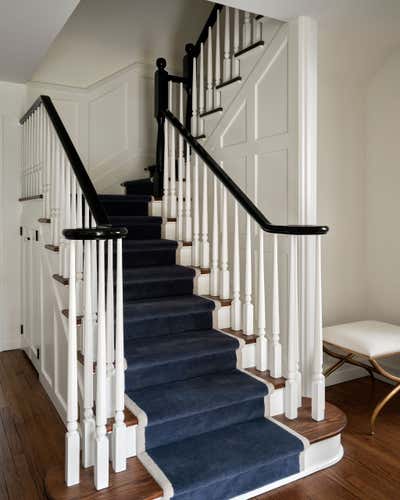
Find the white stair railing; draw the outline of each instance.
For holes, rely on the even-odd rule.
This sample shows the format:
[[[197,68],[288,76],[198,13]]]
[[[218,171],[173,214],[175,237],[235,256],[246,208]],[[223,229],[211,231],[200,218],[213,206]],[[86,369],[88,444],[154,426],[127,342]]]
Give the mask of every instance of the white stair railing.
[[[96,488],[101,489],[109,485],[109,461],[111,457],[113,470],[119,472],[126,469],[127,448],[126,443],[126,427],[124,421],[124,373],[122,239],[127,233],[126,229],[111,227],[92,184],[80,159],[50,98],[41,95],[21,120],[23,159],[21,169],[22,179],[21,196],[43,198],[43,220],[51,223],[50,240],[46,246],[50,250],[58,253],[58,278],[62,278],[69,288],[66,327],[67,345],[67,371],[64,376],[67,381],[65,456],[65,481],[68,487],[80,482],[80,467],[94,467],[93,481]],[[111,417],[115,418],[111,433],[107,433],[107,420]],[[82,363],[82,383],[78,383],[79,364],[78,357]],[[82,327],[78,326],[78,316],[83,315]],[[82,403],[81,412],[78,407],[80,399]],[[78,351],[84,355],[82,360]]]
[[[325,399],[324,394],[324,378],[322,374],[321,266],[321,236],[329,230],[324,226],[273,226],[220,166],[189,133],[182,124],[169,110],[165,114],[169,135],[173,128],[184,144],[187,157],[191,152],[191,160],[194,166],[193,176],[194,186],[191,201],[194,218],[192,239],[195,250],[192,255],[192,264],[200,269],[200,273],[210,273],[210,294],[223,300],[232,298],[230,327],[234,331],[241,331],[243,335],[256,336],[256,368],[261,372],[269,371],[270,377],[279,378],[285,374],[286,380],[284,412],[289,419],[296,419],[303,398],[302,375],[299,366],[299,310],[298,291],[301,287],[298,271],[298,238],[307,238],[316,243],[315,301],[314,306],[316,322],[312,382],[312,418],[319,421],[324,418]],[[279,256],[289,244],[289,265],[287,281],[288,287],[279,287],[280,276]],[[288,327],[284,351],[281,344],[280,303],[288,303]],[[265,239],[272,250],[271,266],[266,267]],[[233,221],[233,243],[231,253],[228,248],[229,221]],[[211,250],[211,269],[208,226],[210,217],[212,221]],[[267,276],[271,279],[271,294],[266,294]],[[245,223],[245,232],[240,232],[241,215]],[[199,169],[202,181],[201,190],[199,194]],[[285,373],[282,372],[283,360],[287,361]],[[240,248],[245,251],[241,261]],[[208,191],[209,179],[211,188],[210,198]],[[283,301],[282,294],[287,294]],[[229,217],[229,209],[233,210]],[[199,209],[201,201],[201,214]]]

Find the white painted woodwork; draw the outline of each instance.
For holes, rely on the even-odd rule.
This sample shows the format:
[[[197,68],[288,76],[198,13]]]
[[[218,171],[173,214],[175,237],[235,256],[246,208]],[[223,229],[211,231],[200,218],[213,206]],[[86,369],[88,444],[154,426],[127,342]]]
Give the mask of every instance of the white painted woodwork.
[[[117,249],[116,254],[117,258],[116,275],[116,325],[115,348],[115,422],[113,427],[112,444],[112,463],[114,472],[119,472],[126,469],[127,448],[126,437],[126,427],[124,421],[125,393],[124,362],[124,337],[123,314],[123,274],[122,251],[122,239],[118,239],[116,243]]]
[[[240,30],[239,9],[234,9],[234,33],[233,50],[233,54],[236,54],[240,49]],[[233,69],[233,75],[231,76],[235,77],[239,76],[240,66],[239,60],[234,56],[233,57],[232,63]]]
[[[228,248],[228,236],[229,232],[228,221],[227,191],[225,187],[221,186],[221,194],[222,198],[221,203],[221,247],[220,270],[220,284],[219,295],[221,299],[230,299],[230,274],[228,262],[229,257]]]
[[[218,196],[218,179],[214,176],[213,183],[213,209],[212,222],[213,226],[212,233],[212,256],[211,260],[210,281],[210,294],[215,297],[219,295],[219,274],[220,274],[218,258],[219,256],[219,225],[218,214],[219,212],[218,207],[219,203]]]
[[[247,335],[254,335],[254,307],[252,301],[252,279],[253,275],[252,262],[252,244],[251,223],[251,219],[249,215],[246,215],[246,224],[245,247],[245,276],[243,312],[243,333]]]
[[[243,26],[242,43],[242,48],[244,48],[248,47],[251,43],[251,17],[250,13],[245,11],[244,14]]]
[[[69,305],[68,334],[68,363],[67,382],[68,386],[67,403],[67,431],[65,441],[66,458],[65,469],[65,481],[68,487],[79,483],[80,473],[80,439],[78,429],[78,384],[77,361],[77,336],[76,313],[76,290],[75,257],[76,242],[71,240],[70,247]]]
[[[66,224],[66,199],[65,184],[66,178],[65,157],[60,150],[60,213],[60,227],[68,227]],[[59,276],[65,276],[64,263],[64,256],[66,248],[66,243],[65,239],[61,233],[60,239],[59,252]]]
[[[199,159],[196,153],[194,156],[193,179],[193,232],[192,251],[192,265],[199,268],[200,262],[200,208],[199,199],[200,194],[199,191]]]
[[[232,73],[231,58],[231,45],[230,34],[231,30],[230,21],[230,7],[226,6],[224,10],[225,14],[224,25],[224,49],[223,72],[223,81],[230,81]]]
[[[198,133],[198,98],[197,75],[197,58],[193,58],[193,62],[192,85],[192,107],[191,128],[191,132],[194,137],[197,137]]]
[[[296,236],[290,236],[289,275],[289,302],[288,313],[289,317],[288,340],[288,359],[287,378],[285,386],[285,414],[287,418],[292,419],[297,418],[298,412],[299,387],[298,366],[298,335],[299,331],[298,326],[298,298],[297,253],[298,249]]]
[[[214,108],[220,107],[221,103],[221,95],[220,91],[215,88],[221,83],[221,51],[220,28],[220,11],[217,11],[216,28],[215,56],[215,67],[214,90]]]
[[[201,117],[201,115],[205,110],[205,94],[204,83],[205,85],[204,78],[204,43],[201,43],[200,50],[200,57],[199,80],[199,110],[198,131],[198,135],[204,134],[204,121]]]
[[[212,29],[210,26],[208,30],[207,47],[207,76],[206,99],[206,111],[209,111],[213,109],[213,94],[214,92],[213,87],[214,83],[213,78],[213,42]]]
[[[95,425],[94,414],[93,410],[94,394],[93,366],[94,358],[93,324],[92,301],[92,281],[91,277],[92,271],[91,267],[92,263],[91,254],[91,241],[85,241],[84,246],[85,257],[84,260],[84,310],[83,330],[84,336],[84,369],[83,392],[83,404],[84,408],[83,413],[82,438],[82,461],[85,468],[90,467],[94,465],[94,447]],[[88,227],[89,217],[87,204],[85,208],[86,215],[86,227]]]
[[[203,177],[202,194],[202,209],[201,232],[201,239],[200,262],[200,267],[204,269],[208,269],[210,264],[210,252],[208,234],[208,186],[207,173],[208,167],[202,162]]]
[[[231,328],[236,331],[241,330],[242,304],[240,298],[240,283],[241,279],[240,270],[240,254],[239,231],[239,224],[238,203],[235,199],[234,206],[234,232],[233,255],[233,294],[231,306]]]
[[[321,236],[316,236],[315,239],[316,248],[315,279],[315,329],[314,344],[313,363],[312,386],[312,418],[317,421],[322,421],[325,417],[325,379],[323,375],[323,346],[322,323],[322,298],[321,263]]]
[[[183,137],[178,133],[178,173],[177,214],[177,225],[176,223],[177,231],[177,237],[178,241],[183,241],[183,222],[184,224],[183,215],[183,186],[184,164],[184,148]],[[183,124],[183,86],[182,81],[179,85],[179,121]]]
[[[192,202],[191,183],[191,165],[190,148],[188,144],[186,144],[186,166],[185,173],[186,177],[185,188],[185,216],[184,237],[184,241],[188,243],[192,241],[192,225],[191,206]]]
[[[110,375],[114,369],[113,365],[114,361],[114,325],[115,327],[114,318],[114,283],[113,252],[113,240],[107,240],[107,275],[106,298],[106,351],[107,371]]]
[[[259,371],[263,371],[267,370],[267,361],[268,345],[266,337],[266,322],[265,299],[265,289],[264,256],[264,231],[259,227],[258,232],[259,245],[258,252],[258,287],[257,294],[258,302],[257,313],[258,323],[256,349],[256,367]]]
[[[109,481],[109,444],[106,435],[106,422],[107,418],[106,411],[106,381],[107,377],[106,356],[106,315],[105,292],[105,244],[104,240],[100,240],[98,244],[98,309],[97,348],[96,383],[96,427],[95,450],[94,473],[94,483],[97,490],[108,487]]]
[[[162,211],[163,223],[166,224],[168,219],[169,209],[169,165],[170,161],[169,154],[169,124],[167,120],[165,120],[164,125],[164,151],[163,174],[163,190]]]
[[[271,306],[272,314],[272,334],[270,354],[270,372],[272,377],[279,378],[282,376],[282,347],[280,341],[280,313],[279,306],[280,308],[279,295],[279,278],[278,255],[278,236],[273,234],[273,253],[272,286],[272,308]]]
[[[169,200],[170,204],[169,211],[169,217],[175,220],[177,215],[176,184],[176,133],[174,127],[170,127],[169,135],[170,141],[170,196]],[[170,109],[172,109],[172,82],[169,82],[170,97],[169,104]]]

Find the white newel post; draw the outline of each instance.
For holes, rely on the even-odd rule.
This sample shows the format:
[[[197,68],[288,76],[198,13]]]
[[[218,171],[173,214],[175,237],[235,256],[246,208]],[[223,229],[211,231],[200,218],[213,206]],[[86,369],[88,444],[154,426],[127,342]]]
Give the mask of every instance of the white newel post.
[[[280,318],[279,287],[279,276],[278,253],[278,234],[273,234],[273,259],[272,282],[272,332],[271,353],[270,372],[272,377],[279,378],[282,376],[282,349],[280,341]]]
[[[124,422],[124,399],[125,389],[124,366],[124,337],[123,314],[123,278],[122,255],[122,239],[118,239],[116,243],[117,247],[116,293],[116,327],[115,350],[115,422],[113,427],[112,446],[112,454],[113,468],[116,473],[126,469],[126,426]]]
[[[96,376],[97,380],[96,401],[96,428],[95,451],[94,481],[96,489],[99,490],[107,487],[109,483],[109,443],[106,434],[106,378],[106,326],[105,303],[105,244],[104,240],[100,240],[98,246],[99,250],[98,267],[98,320],[97,357]]]
[[[298,412],[298,396],[299,392],[298,385],[299,381],[298,374],[298,336],[299,332],[298,327],[298,294],[297,289],[298,285],[297,264],[297,236],[290,235],[290,242],[289,269],[289,295],[288,318],[288,361],[287,378],[285,386],[285,414],[287,418],[292,419],[297,418]]]
[[[322,296],[321,271],[321,236],[319,235],[315,237],[316,239],[316,270],[315,274],[316,278],[315,287],[315,334],[313,360],[312,387],[312,418],[317,421],[325,420],[325,379],[322,372],[323,366],[323,347],[322,324]]]
[[[65,441],[65,481],[68,487],[79,483],[80,477],[80,438],[78,430],[78,382],[77,359],[77,336],[76,313],[76,286],[75,263],[75,248],[76,242],[71,239],[70,246],[70,266],[69,289],[69,308],[68,331],[68,363],[67,386],[67,431]]]
[[[252,259],[251,236],[251,222],[250,215],[246,215],[246,231],[245,254],[245,286],[244,293],[243,316],[243,333],[247,335],[253,335],[254,331],[254,307],[252,303]]]
[[[233,254],[233,294],[231,306],[231,328],[235,331],[239,331],[241,328],[241,318],[242,306],[240,298],[240,253],[239,230],[238,201],[234,200],[234,231]]]
[[[256,349],[256,368],[260,371],[267,371],[267,350],[268,346],[266,336],[266,326],[265,303],[265,284],[264,261],[264,232],[260,226],[259,231],[259,248],[258,283],[258,327]]]

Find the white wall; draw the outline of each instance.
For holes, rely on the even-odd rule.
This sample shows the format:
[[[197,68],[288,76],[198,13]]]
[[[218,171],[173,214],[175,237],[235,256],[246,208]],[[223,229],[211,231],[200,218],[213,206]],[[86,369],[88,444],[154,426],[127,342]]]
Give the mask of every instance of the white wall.
[[[400,127],[400,50],[396,50],[386,61],[369,84],[367,98],[367,160],[366,193],[367,244],[368,316],[374,319],[400,324],[400,240],[399,225],[400,203],[399,191],[400,183],[400,151],[399,147]]]
[[[13,84],[0,82],[0,218],[0,316],[1,320],[0,333],[0,351],[20,347],[20,285],[21,281],[20,270],[21,265],[20,258],[20,237],[19,233],[21,205],[18,200],[20,193],[20,183],[19,144],[20,132],[18,122],[25,105],[25,85]]]
[[[195,42],[212,8],[211,3],[201,0],[82,0],[79,5],[58,36],[34,74],[33,80],[82,87],[86,87],[134,63],[138,62],[155,65],[156,57],[166,57],[169,66],[180,68],[186,42]]]
[[[324,258],[323,267],[324,324],[329,325],[365,319],[366,311],[366,270],[365,233],[365,166],[366,162],[365,147],[365,89],[355,86],[347,85],[337,81],[326,81],[320,76],[319,91],[318,190],[318,222],[329,225],[330,231],[323,241]]]

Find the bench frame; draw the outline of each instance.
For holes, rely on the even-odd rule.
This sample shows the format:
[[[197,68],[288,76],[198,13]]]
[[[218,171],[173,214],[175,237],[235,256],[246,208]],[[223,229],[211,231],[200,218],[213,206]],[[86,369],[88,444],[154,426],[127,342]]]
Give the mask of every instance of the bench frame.
[[[324,352],[330,356],[339,360],[323,371],[326,378],[346,363],[365,369],[374,380],[374,373],[378,374],[395,383],[395,387],[376,405],[370,418],[371,435],[375,434],[375,428],[376,418],[384,407],[400,390],[400,378],[390,373],[381,366],[376,358],[367,356],[350,350],[342,346],[338,346],[324,341],[323,348]],[[355,356],[360,356],[367,360],[369,364],[354,359]],[[339,349],[345,353],[337,353],[336,349]],[[396,355],[400,353],[392,353]]]

